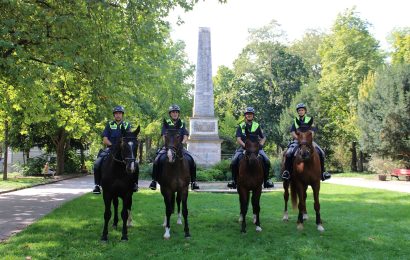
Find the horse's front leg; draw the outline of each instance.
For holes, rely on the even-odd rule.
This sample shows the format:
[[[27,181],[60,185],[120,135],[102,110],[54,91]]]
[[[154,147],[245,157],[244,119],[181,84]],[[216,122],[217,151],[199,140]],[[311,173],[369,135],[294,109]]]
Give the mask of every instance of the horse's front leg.
[[[104,192],[103,195],[104,203],[105,207],[104,216],[104,225],[102,234],[101,239],[101,241],[105,242],[108,241],[108,224],[111,217],[111,205],[112,197],[107,194],[109,193]]]
[[[258,188],[258,189],[253,191],[252,194],[252,198],[253,216],[253,221],[256,226],[256,231],[261,233],[262,229],[260,225],[260,199],[262,191],[262,190]],[[261,185],[260,187],[262,187]]]
[[[319,199],[320,181],[319,184],[314,187],[312,185],[314,200],[314,207],[316,214],[316,218],[317,230],[321,232],[322,232],[325,230],[322,224],[322,222],[320,214],[320,206]]]
[[[188,195],[188,187],[181,192],[182,204],[182,213],[184,220],[184,226],[185,238],[190,238],[191,236],[189,231],[188,218],[188,209],[187,205]]]
[[[298,206],[299,213],[298,214],[297,229],[299,230],[303,230],[304,226],[303,225],[304,220],[303,217],[304,212],[306,208],[304,194],[304,190],[299,187],[297,192],[299,201]]]
[[[283,183],[284,190],[284,194],[283,196],[285,204],[284,207],[284,214],[282,220],[284,221],[288,221],[289,219],[288,213],[288,209],[289,191],[289,182],[288,180],[284,180]]]
[[[306,185],[304,189],[304,203],[305,207],[303,211],[303,220],[308,220],[308,216],[306,206],[307,192],[308,186]]]
[[[177,209],[177,224],[181,225],[182,224],[182,220],[181,217],[182,219],[181,208],[181,194],[182,193],[178,192],[176,197]]]
[[[113,199],[114,214],[113,225],[112,225],[114,229],[117,229],[118,225],[119,218],[118,215],[118,209],[119,201],[118,196],[114,196]]]
[[[163,194],[165,205],[166,207],[165,212],[166,210],[165,232],[163,236],[165,240],[170,238],[170,217],[173,211],[173,205],[175,198],[175,194],[172,192],[168,192],[167,194]]]
[[[246,216],[248,207],[249,199],[249,191],[246,190],[242,188],[242,189],[239,190],[240,209],[240,219],[242,219],[241,230],[242,233],[246,233]]]
[[[128,241],[128,230],[127,223],[129,215],[129,211],[131,203],[132,195],[131,194],[124,195],[123,201],[123,205],[121,213],[122,221],[123,221],[122,230],[122,235],[121,240],[124,241]]]

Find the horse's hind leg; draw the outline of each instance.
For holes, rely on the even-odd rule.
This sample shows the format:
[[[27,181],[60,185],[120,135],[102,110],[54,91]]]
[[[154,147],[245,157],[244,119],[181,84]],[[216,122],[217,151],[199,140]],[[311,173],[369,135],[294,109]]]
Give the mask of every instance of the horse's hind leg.
[[[260,204],[261,190],[257,189],[259,190],[253,191],[252,196],[252,202],[254,218],[254,223],[256,226],[256,231],[261,233],[262,229],[260,225]]]
[[[117,196],[116,196],[112,198],[114,199],[113,200],[114,214],[113,225],[112,225],[114,229],[117,229],[118,225],[119,218],[118,215],[118,209],[119,201]]]
[[[303,220],[308,220],[309,217],[308,216],[306,207],[307,191],[308,186],[306,186],[304,190],[304,205],[305,207],[303,211]]]
[[[282,220],[284,221],[288,221],[289,219],[288,213],[288,209],[289,191],[289,182],[288,180],[284,180],[283,183],[284,190],[284,194],[283,196],[285,205],[284,208],[284,214]]]
[[[299,209],[297,224],[297,229],[301,230],[304,228],[303,223],[304,222],[303,215],[305,208],[306,208],[305,204],[304,191],[304,187],[301,185],[303,184],[299,184],[297,188],[297,193],[299,202],[298,203],[298,211]]]
[[[177,209],[177,224],[181,225],[182,223],[182,219],[181,221],[182,216],[181,211],[181,194],[179,193],[178,192],[176,197]]]
[[[184,190],[183,190],[181,194],[182,202],[182,213],[184,220],[184,226],[185,238],[189,238],[192,236],[190,236],[188,220],[188,209],[187,205],[188,193],[188,189]]]
[[[323,227],[321,218],[320,213],[319,193],[320,187],[320,181],[319,184],[314,187],[312,185],[314,200],[314,207],[316,214],[316,218],[317,230],[321,232],[325,231],[324,230],[324,227]]]
[[[104,191],[103,195],[105,208],[104,215],[104,223],[103,232],[101,237],[101,241],[105,242],[108,241],[108,224],[111,217],[111,205],[112,197],[108,195]]]
[[[175,194],[172,192],[168,192],[167,194],[163,194],[165,204],[166,208],[166,219],[165,232],[163,236],[165,240],[170,238],[170,217],[173,211],[173,207],[175,199]]]

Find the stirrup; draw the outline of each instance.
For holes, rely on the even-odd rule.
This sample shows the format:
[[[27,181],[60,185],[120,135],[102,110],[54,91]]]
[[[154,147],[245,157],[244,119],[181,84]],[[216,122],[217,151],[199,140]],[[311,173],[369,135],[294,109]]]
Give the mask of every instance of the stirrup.
[[[149,186],[150,189],[152,190],[156,190],[157,188],[157,182],[156,181],[152,181],[150,185]]]
[[[268,179],[265,183],[264,181],[264,188],[274,188],[274,184],[269,180]]]
[[[282,174],[282,179],[287,180],[291,179],[290,178],[290,174],[288,170],[285,170]]]
[[[236,189],[237,187],[236,183],[233,181],[227,184],[228,189],[229,188],[232,189]]]
[[[323,172],[321,177],[322,181],[324,181],[331,178],[331,174],[325,171],[326,172]]]
[[[195,190],[200,189],[196,182],[191,182],[191,190]]]
[[[101,194],[101,190],[99,186],[97,185],[96,185],[92,192],[94,194]]]

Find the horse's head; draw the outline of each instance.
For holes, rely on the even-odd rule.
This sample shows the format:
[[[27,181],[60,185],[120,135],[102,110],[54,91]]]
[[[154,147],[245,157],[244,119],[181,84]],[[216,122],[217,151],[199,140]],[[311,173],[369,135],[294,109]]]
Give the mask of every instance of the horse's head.
[[[182,123],[179,119],[174,126],[172,126],[168,125],[168,124],[164,118],[164,124],[166,129],[165,136],[165,146],[167,153],[167,158],[168,162],[173,163],[175,162],[177,155],[180,155],[181,151],[181,138],[183,138],[184,137],[180,135],[180,128]]]
[[[248,159],[250,164],[254,164],[258,160],[260,147],[258,135],[251,134],[246,126],[245,131],[246,138],[245,145],[245,158]]]
[[[296,134],[298,137],[297,139],[299,144],[299,148],[298,153],[303,161],[306,161],[310,159],[314,151],[313,142],[313,136],[312,131],[300,132],[302,131],[297,131]]]
[[[138,126],[136,130],[132,132],[124,130],[122,132],[122,136],[121,136],[119,144],[121,157],[126,166],[126,172],[130,174],[135,172],[136,168],[136,159],[138,146],[138,142],[137,137],[140,131],[140,126]]]

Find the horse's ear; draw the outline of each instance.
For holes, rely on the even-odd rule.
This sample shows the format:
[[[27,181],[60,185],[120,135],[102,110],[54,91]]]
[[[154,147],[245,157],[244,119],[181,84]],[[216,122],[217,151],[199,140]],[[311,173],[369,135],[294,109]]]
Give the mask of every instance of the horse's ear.
[[[163,125],[164,125],[167,130],[169,126],[165,118],[163,120]]]
[[[249,138],[250,132],[248,127],[246,125],[245,130],[245,135],[248,140]]]
[[[120,128],[121,130],[121,134],[122,136],[126,136],[127,130],[126,131],[125,127],[123,123]]]
[[[134,132],[135,136],[139,136],[138,135],[140,132],[140,126],[139,124],[137,128]]]

